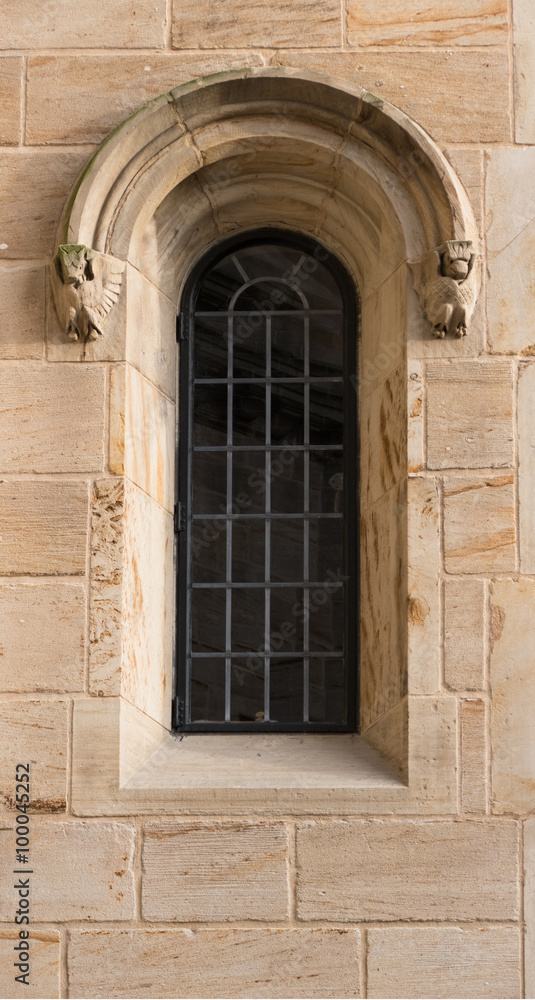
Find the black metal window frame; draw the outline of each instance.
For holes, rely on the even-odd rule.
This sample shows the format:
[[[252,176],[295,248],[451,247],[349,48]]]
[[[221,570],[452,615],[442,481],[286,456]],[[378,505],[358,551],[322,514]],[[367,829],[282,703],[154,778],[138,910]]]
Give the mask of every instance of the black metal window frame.
[[[359,523],[360,517],[358,398],[357,390],[358,350],[360,327],[360,300],[357,285],[338,258],[318,241],[295,231],[268,227],[245,232],[223,240],[206,253],[193,269],[184,286],[177,323],[177,340],[179,344],[177,431],[175,530],[176,540],[175,554],[177,583],[175,661],[175,692],[173,700],[173,727],[181,733],[218,732],[232,733],[309,732],[358,732],[360,599],[359,590]],[[344,518],[345,578],[344,597],[346,680],[346,723],[302,722],[189,722],[186,717],[186,667],[189,645],[188,578],[190,504],[191,490],[190,435],[193,389],[193,347],[195,304],[204,279],[213,267],[230,254],[260,244],[283,245],[317,259],[330,271],[340,291],[343,304],[344,342]]]

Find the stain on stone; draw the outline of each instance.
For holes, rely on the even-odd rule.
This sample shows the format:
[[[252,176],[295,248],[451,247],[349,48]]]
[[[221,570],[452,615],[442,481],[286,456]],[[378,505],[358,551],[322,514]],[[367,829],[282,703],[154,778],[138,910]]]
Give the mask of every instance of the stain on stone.
[[[502,634],[505,622],[505,610],[501,607],[497,605],[491,605],[491,650],[493,650],[495,644],[500,638]]]
[[[424,604],[420,598],[410,595],[408,597],[408,618],[409,624],[416,625],[423,625],[427,616],[429,615],[430,609],[428,605]]]

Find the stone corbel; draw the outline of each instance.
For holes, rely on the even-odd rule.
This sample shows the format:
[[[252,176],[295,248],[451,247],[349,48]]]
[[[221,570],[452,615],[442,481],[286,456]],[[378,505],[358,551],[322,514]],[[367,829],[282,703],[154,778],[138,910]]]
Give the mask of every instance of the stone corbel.
[[[50,267],[52,291],[57,314],[69,341],[94,341],[103,333],[102,324],[119,297],[125,262],[114,257],[98,252],[83,245],[60,245]]]
[[[421,306],[432,327],[432,333],[435,338],[443,338],[447,334],[461,338],[467,335],[479,292],[480,282],[480,267],[477,253],[471,241],[448,241],[438,248],[430,251],[418,260],[409,262],[412,274],[414,287]]]

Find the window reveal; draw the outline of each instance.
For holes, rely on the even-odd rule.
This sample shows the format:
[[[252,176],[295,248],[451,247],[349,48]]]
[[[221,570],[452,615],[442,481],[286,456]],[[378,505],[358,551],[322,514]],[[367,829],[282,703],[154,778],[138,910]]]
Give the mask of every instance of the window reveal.
[[[183,316],[186,337],[181,346],[179,489],[180,505],[185,514],[179,538],[179,579],[177,723],[182,730],[354,730],[356,726],[356,469],[355,330],[347,331],[354,312],[346,275],[324,248],[305,239],[265,235],[236,244],[213,262],[189,291]]]

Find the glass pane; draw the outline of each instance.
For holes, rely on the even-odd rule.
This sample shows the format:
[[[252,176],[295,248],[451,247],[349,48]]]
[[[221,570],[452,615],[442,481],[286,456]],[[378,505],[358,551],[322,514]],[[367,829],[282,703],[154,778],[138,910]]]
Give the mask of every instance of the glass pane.
[[[272,652],[294,652],[303,650],[303,625],[304,617],[303,592],[302,588],[271,588],[270,642],[270,648]]]
[[[257,330],[254,321],[259,317],[248,317],[247,322],[236,320],[234,324],[233,374],[234,378],[264,378],[266,374],[266,351],[265,320],[262,319]]]
[[[192,652],[220,652],[225,650],[225,613],[226,605],[224,588],[216,589],[192,589],[191,597]]]
[[[309,647],[311,651],[323,652],[342,652],[344,648],[344,589],[342,580],[329,580],[324,584],[309,590]]]
[[[264,714],[264,662],[262,658],[258,657],[234,658],[231,664],[231,720],[237,722],[263,722]]]
[[[264,385],[250,384],[234,384],[233,389],[233,444],[242,446],[265,443],[265,411],[266,391]]]
[[[302,384],[278,384],[272,385],[271,394],[271,444],[303,444],[304,397],[304,388]]]
[[[336,376],[343,376],[343,320],[342,315],[317,315],[312,317],[310,323],[310,375],[315,377]]]
[[[299,723],[303,721],[303,661],[299,659],[271,658],[270,665],[270,720],[279,722]]]
[[[343,450],[334,451],[312,451],[310,453],[310,512],[343,513]]]
[[[191,692],[191,722],[222,722],[225,718],[225,659],[220,657],[213,657],[209,658],[196,658],[192,659]]]
[[[226,378],[228,373],[227,368],[227,340],[228,322],[226,317],[196,317],[195,322],[194,349],[194,366],[195,378]]]
[[[265,525],[263,520],[249,520],[245,519],[232,521],[232,581],[236,583],[259,582],[265,581]]]
[[[194,414],[193,441],[194,445],[215,446],[225,445],[227,438],[227,385],[196,385],[194,389]]]
[[[310,444],[333,445],[343,445],[343,383],[327,383],[319,385],[310,385]]]
[[[271,566],[270,579],[275,582],[295,582],[303,580],[303,522],[300,518],[288,519],[276,519],[271,520]]]
[[[265,621],[265,593],[263,588],[242,588],[238,587],[232,589],[232,650],[236,652],[248,652],[255,653],[264,649]]]
[[[342,724],[346,722],[344,709],[345,699],[345,675],[343,659],[319,658],[311,657],[309,663],[309,718],[311,722],[321,722],[335,724]]]
[[[243,284],[243,277],[236,266],[234,255],[230,255],[214,267],[203,280],[195,305],[196,311],[223,311],[228,309],[232,297]]]
[[[233,513],[263,513],[265,509],[266,481],[266,463],[264,450],[247,452],[234,452],[232,457],[233,469],[232,477],[233,481]]]
[[[270,457],[271,465],[271,510],[275,513],[302,513],[304,509],[304,459],[303,452],[297,451],[288,446],[276,452],[272,452]]]
[[[267,275],[289,278],[296,265],[302,257],[302,251],[283,246],[268,244],[260,244],[239,250],[234,254],[243,270],[247,274],[249,281]]]
[[[192,583],[217,583],[226,581],[226,521],[222,516],[221,519],[192,521],[192,530],[191,547]]]
[[[227,455],[223,452],[195,452],[193,458],[193,514],[217,514],[226,512]]]
[[[301,310],[307,306],[297,288],[292,286],[288,281],[265,277],[266,278],[255,279],[254,283],[245,288],[236,299],[234,307],[236,311],[245,312],[270,312],[276,310]]]
[[[337,284],[334,278],[324,265],[324,261],[329,259],[329,252],[324,248],[317,247],[316,252],[312,254],[308,253],[299,255],[299,267],[294,273],[292,280],[305,293],[310,309],[340,309],[342,305],[341,295]]]
[[[271,373],[273,378],[283,378],[302,377],[304,373],[304,334],[305,320],[301,317],[273,315],[271,322],[271,341],[272,345],[271,364]]]
[[[338,518],[311,518],[309,524],[309,579],[317,581],[332,580],[342,581],[344,570],[344,523],[342,517]]]

